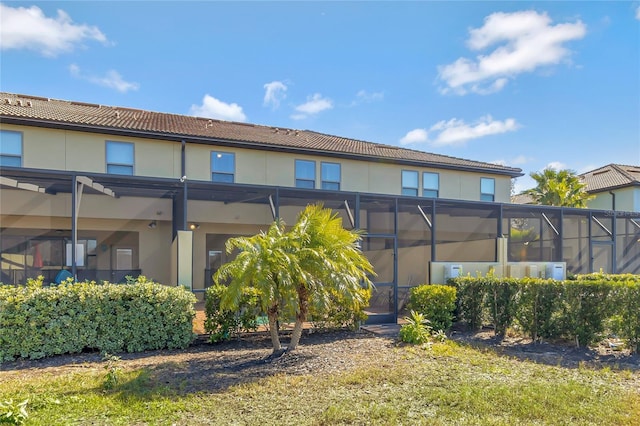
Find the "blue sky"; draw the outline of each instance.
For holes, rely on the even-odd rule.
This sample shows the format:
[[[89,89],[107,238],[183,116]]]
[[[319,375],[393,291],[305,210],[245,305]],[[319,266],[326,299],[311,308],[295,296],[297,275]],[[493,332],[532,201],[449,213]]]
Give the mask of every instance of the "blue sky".
[[[10,92],[285,127],[304,129],[521,168],[525,174],[550,166],[583,172],[610,163],[640,165],[640,1],[594,2],[479,2],[93,2],[1,2],[0,89]],[[527,175],[516,182],[518,191],[533,186]]]

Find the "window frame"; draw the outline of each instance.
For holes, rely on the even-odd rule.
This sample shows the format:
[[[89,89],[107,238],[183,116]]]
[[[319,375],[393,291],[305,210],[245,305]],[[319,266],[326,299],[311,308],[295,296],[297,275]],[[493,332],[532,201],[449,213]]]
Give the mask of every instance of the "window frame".
[[[19,135],[20,141],[20,153],[19,155],[1,152],[1,143],[0,146],[0,167],[23,167],[24,145],[24,133],[20,131],[9,130],[1,129],[0,134],[9,133]],[[16,158],[20,161],[18,165],[4,164],[3,159],[17,159]],[[0,141],[2,138],[0,135]]]
[[[422,196],[428,198],[439,198],[439,188],[440,184],[439,173],[435,172],[423,172],[422,175]],[[437,185],[435,189],[430,187],[428,188],[425,184],[425,176],[428,176],[426,175],[431,175],[435,176]],[[431,194],[427,194],[427,191],[431,191],[435,193],[435,195]]]
[[[404,196],[408,196],[417,197],[419,194],[420,180],[420,176],[418,170],[401,170],[401,194]],[[415,176],[416,186],[414,187],[405,185],[405,173],[410,173]],[[411,193],[407,193],[406,191],[411,191]]]
[[[210,162],[211,181],[218,183],[235,183],[236,165],[236,159],[235,152],[223,151],[211,151]],[[214,157],[220,156],[217,158],[221,158],[225,155],[228,155],[232,157],[233,165],[233,172],[225,171],[216,171],[214,168]],[[231,176],[231,181],[225,180],[216,180],[215,178],[216,174],[218,176]]]
[[[105,147],[105,163],[106,165],[105,170],[107,174],[128,175],[135,176],[135,143],[131,142],[118,141],[110,140],[106,140]],[[131,157],[131,164],[127,163],[109,162],[109,146],[114,144],[124,145],[131,146]],[[110,171],[110,166],[121,167],[127,167],[131,169],[131,173],[122,173]]]
[[[331,162],[326,162],[322,161],[320,169],[321,169],[321,189],[325,190],[329,190],[340,191],[341,187],[341,163]],[[338,170],[338,181],[325,178],[324,171],[324,165],[331,166],[337,166]],[[338,187],[329,187],[333,185]]]
[[[315,160],[295,159],[294,170],[294,182],[296,188],[309,189],[316,189],[316,176],[317,178],[316,162]],[[313,180],[309,179],[305,177],[298,177],[299,165],[301,163],[308,163],[313,164]],[[299,183],[302,182],[310,182],[312,186],[311,187],[307,186],[300,186]]]
[[[495,178],[480,177],[480,201],[494,202],[495,200]],[[483,192],[483,182],[491,182],[492,184],[492,192]]]

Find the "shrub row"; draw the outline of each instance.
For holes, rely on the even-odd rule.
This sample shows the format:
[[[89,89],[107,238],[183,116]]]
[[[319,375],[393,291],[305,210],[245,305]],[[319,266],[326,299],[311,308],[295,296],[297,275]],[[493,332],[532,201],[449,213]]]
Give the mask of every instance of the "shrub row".
[[[244,332],[255,331],[258,327],[258,317],[265,316],[260,307],[260,294],[257,289],[250,287],[243,287],[238,309],[234,311],[220,309],[220,302],[227,288],[223,285],[213,285],[207,289],[206,294],[205,312],[206,316],[204,326],[205,332],[209,333],[211,342],[227,340],[233,337],[237,337]],[[330,296],[330,302],[325,310],[313,305],[310,306],[309,320],[314,328],[320,329],[357,328],[361,322],[365,321],[367,317],[362,308],[354,309],[345,297],[337,292],[333,292]],[[362,306],[367,306],[372,291],[364,288],[360,290],[364,302]],[[281,323],[291,322],[290,318],[283,317],[279,319]]]
[[[51,355],[80,352],[86,349],[112,353],[125,351],[130,352],[167,348],[185,348],[193,341],[194,295],[181,287],[170,287],[147,281],[141,276],[140,281],[129,285],[118,285],[107,283],[99,285],[93,282],[73,283],[69,281],[55,287],[41,287],[41,281],[31,281],[26,287],[0,286],[0,363],[18,357],[36,359]]]
[[[632,350],[637,351],[640,343],[640,277],[632,275],[617,275],[591,274],[578,276],[574,280],[559,281],[530,278],[517,279],[513,278],[481,277],[461,277],[449,281],[458,289],[457,310],[458,318],[474,329],[479,329],[486,320],[493,324],[497,335],[503,335],[510,326],[517,325],[534,340],[549,338],[575,339],[579,345],[586,345],[594,342],[606,332],[615,333],[627,341]]]

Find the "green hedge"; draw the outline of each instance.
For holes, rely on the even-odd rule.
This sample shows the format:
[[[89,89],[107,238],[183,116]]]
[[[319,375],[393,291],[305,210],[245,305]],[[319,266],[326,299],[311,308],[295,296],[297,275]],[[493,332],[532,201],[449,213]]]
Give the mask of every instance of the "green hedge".
[[[408,305],[409,309],[418,312],[424,316],[424,319],[428,321],[430,326],[434,330],[446,330],[450,328],[452,324],[456,307],[456,288],[451,286],[443,285],[422,285],[410,289],[409,303]]]
[[[520,279],[495,277],[491,275],[484,277],[460,277],[450,281],[458,290],[457,306],[459,318],[472,328],[477,329],[484,323],[492,323],[498,335],[503,335],[509,327],[517,325],[534,340],[545,338],[561,338],[574,340],[582,346],[595,342],[606,333],[616,334],[627,341],[632,350],[637,351],[640,343],[640,276],[627,274],[621,275],[590,274],[576,276],[573,280],[559,281],[529,278]]]
[[[147,281],[141,276],[140,281],[126,285],[66,282],[54,287],[42,287],[41,282],[33,281],[26,287],[0,286],[0,363],[18,357],[36,359],[52,355],[81,352],[86,349],[113,353],[125,351],[130,352],[167,348],[185,348],[193,341],[194,295],[181,287],[171,287]]]
[[[205,296],[206,297],[205,310],[206,317],[204,325],[205,332],[210,334],[210,341],[215,342],[226,340],[237,337],[244,332],[255,331],[258,327],[258,317],[267,317],[260,309],[260,294],[258,290],[248,286],[243,288],[239,303],[239,307],[236,311],[224,310],[220,309],[220,301],[227,287],[223,285],[213,285],[207,289]],[[356,309],[345,296],[335,291],[329,295],[330,299],[324,308],[310,305],[309,320],[313,327],[320,330],[345,328],[356,329],[368,316],[363,312],[371,296],[371,289],[361,288],[360,293],[364,303]],[[278,320],[282,323],[287,323],[294,320],[283,316]]]
[[[260,307],[259,293],[257,289],[250,287],[243,287],[239,303],[239,307],[237,311],[224,310],[220,308],[220,304],[222,297],[227,290],[226,286],[217,284],[208,288],[205,294],[205,312],[206,318],[204,324],[205,332],[210,334],[210,342],[216,342],[230,339],[232,337],[236,337],[243,332],[255,331],[258,327],[258,323],[257,319],[261,312]]]

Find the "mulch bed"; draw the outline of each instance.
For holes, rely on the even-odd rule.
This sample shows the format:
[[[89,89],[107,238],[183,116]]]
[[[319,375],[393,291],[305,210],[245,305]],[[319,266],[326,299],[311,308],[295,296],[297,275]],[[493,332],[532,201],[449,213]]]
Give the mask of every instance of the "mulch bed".
[[[118,354],[121,358],[120,365],[123,369],[145,368],[149,370],[151,380],[160,385],[165,384],[180,392],[218,392],[232,386],[279,374],[294,375],[319,375],[354,370],[364,365],[383,366],[401,362],[403,351],[394,350],[400,343],[395,338],[381,337],[366,331],[336,331],[310,334],[307,330],[297,350],[274,358],[268,333],[264,332],[251,333],[239,339],[221,343],[208,343],[206,335],[201,335],[192,346],[184,350],[165,350]],[[475,333],[454,329],[450,334],[452,339],[472,346],[495,351],[503,355],[556,366],[560,365],[569,368],[584,366],[620,368],[640,372],[640,356],[623,351],[612,351],[604,347],[580,348],[566,344],[536,343],[521,338],[511,337],[497,340],[490,329]],[[0,364],[0,378],[21,377],[79,371],[104,371],[104,362],[101,355],[95,352],[51,357],[39,360],[22,360]],[[286,335],[282,340],[286,347],[287,340]]]

